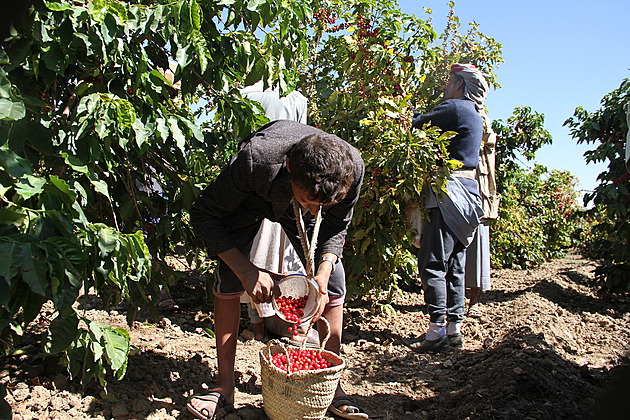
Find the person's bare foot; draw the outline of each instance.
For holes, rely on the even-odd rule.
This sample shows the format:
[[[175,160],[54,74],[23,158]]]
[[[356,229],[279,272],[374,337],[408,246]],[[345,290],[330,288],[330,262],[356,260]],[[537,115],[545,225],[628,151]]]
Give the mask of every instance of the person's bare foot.
[[[480,289],[478,288],[470,288],[470,298],[466,315],[472,318],[478,318],[482,316],[483,312],[479,305],[479,301]]]
[[[263,341],[265,336],[266,330],[265,326],[264,321],[262,322],[254,323],[250,323],[250,328],[254,334],[254,338],[259,341]]]
[[[233,391],[228,399],[224,390],[217,388],[204,393],[192,395],[189,399],[187,405],[188,411],[200,419],[214,419],[216,414],[220,410],[231,410],[233,407]]]

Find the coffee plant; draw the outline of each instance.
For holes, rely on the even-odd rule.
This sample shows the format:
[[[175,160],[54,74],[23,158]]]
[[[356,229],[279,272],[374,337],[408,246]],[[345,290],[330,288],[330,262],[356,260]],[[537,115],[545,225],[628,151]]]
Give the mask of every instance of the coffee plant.
[[[630,100],[630,79],[625,79],[618,88],[604,97],[601,102],[601,109],[590,113],[580,106],[575,110],[574,115],[565,122],[577,142],[594,145],[595,149],[587,151],[584,155],[587,162],[605,162],[609,165],[606,170],[598,175],[599,184],[593,192],[587,193],[584,197],[584,205],[594,204],[587,212],[587,216],[593,221],[592,229],[586,231],[584,237],[584,251],[590,256],[601,260],[601,264],[596,270],[596,275],[603,285],[612,291],[623,292],[630,290],[630,174],[625,164],[624,148],[628,131],[627,113]]]
[[[501,202],[498,219],[491,224],[491,259],[493,268],[513,268],[522,269],[536,266],[561,255],[569,249],[577,245],[576,231],[583,226],[576,190],[577,179],[567,171],[549,171],[543,166],[535,164],[531,169],[516,167],[502,173]]]
[[[412,282],[416,271],[412,232],[404,215],[407,204],[421,203],[425,184],[439,190],[454,163],[447,159],[445,175],[435,176],[436,158],[443,157],[453,133],[441,133],[434,127],[411,129],[412,110],[428,111],[438,102],[452,62],[471,62],[484,71],[493,87],[498,87],[493,70],[502,61],[500,44],[482,34],[474,23],[463,33],[452,2],[446,30],[439,35],[433,28],[429,8],[424,19],[402,13],[395,1],[212,0],[128,0],[31,0],[12,10],[12,27],[0,41],[0,279],[0,348],[6,355],[16,352],[17,339],[48,302],[54,315],[42,340],[43,351],[64,361],[73,376],[106,384],[106,374],[119,378],[125,374],[130,346],[127,330],[89,321],[78,308],[78,300],[94,292],[106,306],[125,304],[129,322],[144,308],[157,317],[155,305],[161,286],[168,288],[179,279],[164,259],[176,252],[192,263],[204,255],[188,223],[188,210],[199,191],[214,177],[232,155],[237,141],[267,121],[259,106],[241,97],[239,88],[260,81],[286,92],[297,87],[309,98],[311,124],[349,141],[363,153],[367,173],[345,250],[351,294],[372,290],[394,292],[400,282]],[[552,174],[545,185],[530,179],[511,183],[528,191],[544,188],[562,204],[569,194],[560,187],[572,181],[567,174]],[[555,219],[539,229],[547,236],[562,229]],[[567,242],[559,235],[557,249]],[[515,203],[526,199],[514,192]]]
[[[548,171],[545,167],[535,164],[529,169],[525,169],[526,163],[534,160],[537,152],[541,147],[552,142],[552,137],[544,127],[544,116],[528,107],[517,107],[507,120],[493,120],[493,129],[497,135],[496,159],[497,169],[497,189],[501,199],[498,219],[491,223],[491,252],[492,266],[496,268],[524,268],[533,267],[560,255],[576,245],[577,231],[584,228],[584,220],[581,216],[576,194],[577,179],[567,171]]]

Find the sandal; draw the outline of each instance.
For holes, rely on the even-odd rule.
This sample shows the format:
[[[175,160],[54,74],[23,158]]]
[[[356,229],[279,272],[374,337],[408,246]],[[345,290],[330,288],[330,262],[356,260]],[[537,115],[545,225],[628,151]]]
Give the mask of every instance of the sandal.
[[[329,411],[334,414],[338,416],[346,419],[357,420],[364,420],[369,419],[369,416],[359,407],[346,395],[344,395],[335,397],[329,407]]]
[[[467,315],[468,317],[475,318],[479,318],[483,316],[483,312],[480,308],[478,304],[474,304],[468,308]]]
[[[188,399],[187,408],[189,412],[198,418],[204,420],[214,420],[218,411],[221,410],[231,410],[234,405],[228,404],[224,396],[217,391],[211,391],[206,394],[191,395]],[[203,400],[202,401],[214,403],[215,405],[214,411],[211,412],[208,408],[196,409],[191,403],[193,399]]]

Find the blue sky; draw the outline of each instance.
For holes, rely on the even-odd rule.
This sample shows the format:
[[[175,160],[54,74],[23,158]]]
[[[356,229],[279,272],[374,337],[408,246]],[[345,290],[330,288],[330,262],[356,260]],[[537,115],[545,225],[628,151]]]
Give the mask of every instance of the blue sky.
[[[599,110],[602,97],[620,86],[623,79],[630,76],[630,0],[601,0],[596,2],[581,0],[534,0],[513,2],[508,0],[460,0],[455,2],[455,13],[460,19],[462,33],[468,29],[468,22],[476,21],[481,32],[502,44],[504,61],[495,71],[501,88],[490,93],[486,104],[490,118],[506,120],[517,106],[529,106],[534,110],[545,115],[545,127],[553,136],[553,145],[542,147],[534,161],[551,169],[567,170],[578,177],[580,183],[577,189],[592,190],[598,185],[597,175],[606,169],[607,164],[586,164],[583,155],[584,151],[593,149],[596,145],[577,145],[563,121],[572,116],[576,107],[581,106],[590,112]],[[439,33],[443,30],[448,7],[446,0],[398,0],[403,12],[422,18],[426,16],[422,7],[433,9],[433,25]]]

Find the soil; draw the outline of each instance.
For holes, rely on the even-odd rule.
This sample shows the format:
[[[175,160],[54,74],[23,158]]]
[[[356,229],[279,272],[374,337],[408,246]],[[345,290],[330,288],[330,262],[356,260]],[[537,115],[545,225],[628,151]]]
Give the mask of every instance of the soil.
[[[594,277],[595,263],[572,253],[536,269],[523,271],[497,270],[493,272],[493,290],[481,294],[482,317],[466,319],[463,325],[464,345],[461,350],[432,355],[414,353],[404,346],[403,339],[416,337],[426,329],[428,321],[422,294],[418,288],[401,291],[392,302],[393,311],[374,311],[375,296],[347,302],[346,323],[341,355],[347,364],[341,381],[349,395],[375,419],[626,419],[630,410],[630,296],[611,295],[598,290]],[[85,312],[92,319],[129,329],[134,350],[130,356],[127,375],[120,381],[109,378],[106,393],[92,382],[84,387],[75,379],[71,379],[57,360],[37,358],[31,353],[0,359],[0,381],[8,390],[7,399],[17,419],[192,419],[185,407],[187,396],[205,386],[212,386],[216,372],[215,343],[209,332],[214,327],[211,305],[205,302],[204,279],[194,272],[189,273],[171,292],[180,309],[164,313],[159,322],[137,321],[130,327],[126,325],[124,308],[102,309],[94,296]],[[228,420],[265,419],[261,389],[259,353],[265,344],[247,337],[247,320],[243,317],[236,362],[237,393],[235,410],[218,416]],[[50,317],[50,309],[43,311],[24,336],[24,347],[37,342],[40,325]]]

